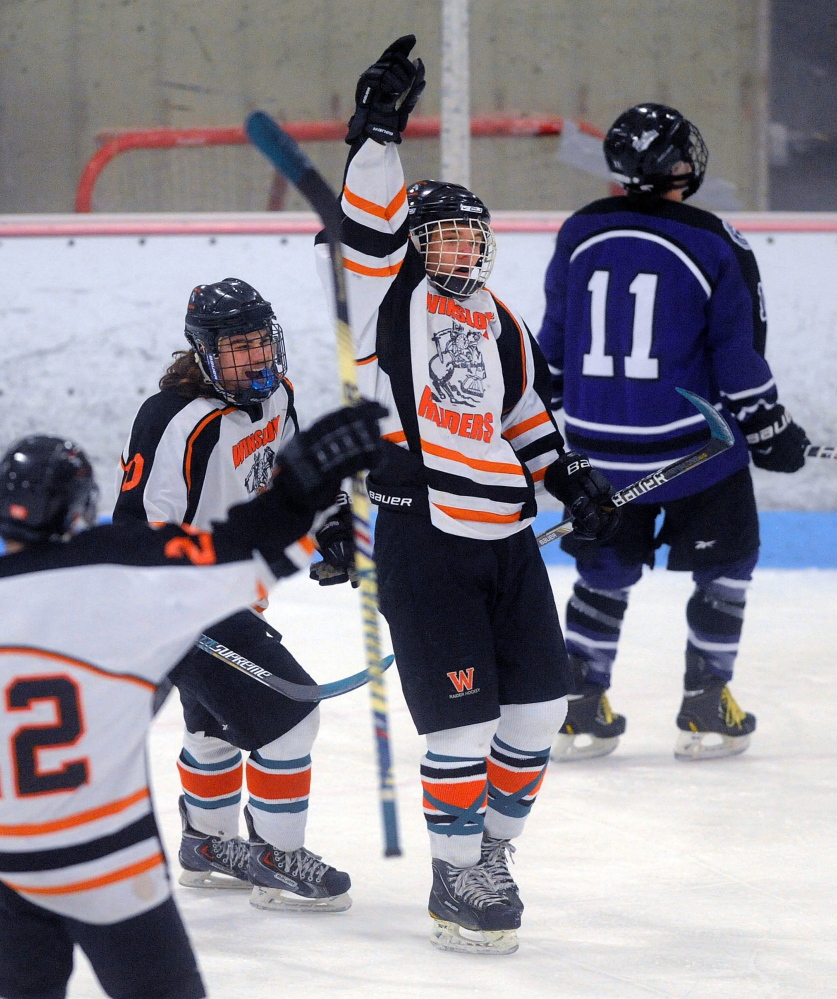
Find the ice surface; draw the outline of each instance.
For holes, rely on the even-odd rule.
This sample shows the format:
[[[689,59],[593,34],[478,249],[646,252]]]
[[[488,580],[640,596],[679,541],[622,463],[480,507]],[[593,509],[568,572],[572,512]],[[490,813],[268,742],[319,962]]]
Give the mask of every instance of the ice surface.
[[[433,951],[428,936],[429,855],[420,806],[418,767],[423,748],[412,727],[393,671],[387,674],[404,857],[382,859],[368,697],[363,689],[324,704],[314,759],[314,778],[307,846],[352,874],[354,907],[343,915],[287,916],[252,909],[245,893],[174,888],[213,999],[273,999],[278,996],[423,999],[433,995],[570,999],[809,999],[835,994],[837,761],[833,732],[837,686],[832,635],[837,605],[837,570],[760,570],[752,587],[734,694],[760,721],[749,752],[735,759],[682,764],[673,759],[685,637],[684,606],[692,587],[689,576],[656,570],[636,587],[628,613],[610,701],[629,721],[617,753],[601,760],[552,766],[517,852],[514,871],[526,904],[518,953],[509,957],[471,957]],[[357,594],[345,587],[322,589],[300,575],[276,588],[269,617],[284,632],[288,646],[321,682],[355,671],[362,665]],[[180,747],[180,706],[171,698],[152,730],[151,753],[157,805],[169,855],[175,858],[179,837],[175,759]],[[72,999],[92,999],[103,995],[81,959],[68,992]],[[549,570],[560,605],[570,593],[574,572],[554,566]]]

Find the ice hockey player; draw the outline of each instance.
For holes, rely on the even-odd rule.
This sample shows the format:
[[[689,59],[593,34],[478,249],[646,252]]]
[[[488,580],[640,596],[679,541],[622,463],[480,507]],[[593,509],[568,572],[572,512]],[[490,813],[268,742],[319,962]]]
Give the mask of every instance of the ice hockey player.
[[[72,969],[75,944],[84,951],[105,993],[116,999],[198,999],[206,995],[196,961],[175,904],[151,802],[144,745],[159,682],[207,624],[255,601],[277,580],[268,563],[291,570],[316,511],[331,504],[344,476],[374,463],[379,447],[378,405],[367,403],[329,415],[293,439],[279,455],[274,485],[250,503],[231,507],[228,519],[208,532],[168,524],[155,529],[141,524],[94,526],[97,491],[89,461],[77,446],[61,438],[34,435],[17,442],[0,460],[0,534],[6,546],[0,561],[0,766],[3,776],[2,823],[0,827],[0,994],[6,999],[63,998]],[[218,672],[234,671],[216,662]]]
[[[647,102],[631,108],[617,118],[603,142],[609,167],[628,195],[597,200],[574,214],[562,227],[546,276],[546,312],[538,339],[552,370],[553,410],[564,409],[567,442],[580,450],[620,488],[701,446],[707,428],[674,388],[679,386],[706,397],[729,419],[737,442],[730,450],[624,508],[622,530],[612,542],[582,545],[569,537],[561,543],[576,559],[579,576],[567,609],[567,645],[572,666],[583,682],[583,695],[572,700],[555,751],[557,759],[572,760],[611,753],[625,729],[625,718],[612,712],[606,697],[629,593],[661,544],[669,545],[668,569],[691,572],[696,586],[686,608],[688,628],[684,690],[675,753],[680,760],[700,760],[744,752],[757,719],[740,708],[729,690],[744,617],[745,596],[759,553],[759,529],[749,463],[776,472],[793,472],[803,466],[806,435],[778,402],[776,385],[764,356],[766,336],[765,304],[755,257],[741,233],[714,214],[682,203],[701,186],[709,154],[697,128],[673,108]],[[655,536],[655,518],[665,512],[661,530]]]
[[[218,670],[212,656],[196,647],[183,658],[169,678],[178,686],[185,717],[184,744],[178,763],[183,792],[179,803],[183,825],[180,884],[203,888],[252,888],[250,902],[257,908],[338,912],[351,906],[349,875],[330,866],[304,846],[311,773],[311,751],[319,727],[319,705],[292,701],[233,670]],[[179,352],[160,382],[161,391],[144,402],[137,415],[122,460],[122,477],[113,522],[183,522],[204,530],[233,504],[252,498],[269,484],[278,449],[298,432],[293,390],[286,376],[285,339],[270,304],[246,281],[231,278],[192,289],[184,329],[190,350]],[[206,631],[210,637],[280,677],[299,683],[314,683],[282,643],[280,635],[257,608],[242,610]],[[347,496],[340,494],[343,501],[316,533],[324,558],[311,570],[327,583],[347,581],[354,566],[353,532]],[[244,811],[249,841],[239,837],[239,816],[245,772],[249,799]],[[241,751],[250,753],[245,766]]]
[[[512,953],[523,905],[507,864],[542,782],[551,744],[566,711],[566,653],[549,582],[530,524],[543,486],[570,505],[578,531],[588,537],[608,535],[617,519],[602,506],[611,493],[607,481],[580,456],[563,452],[563,441],[548,408],[549,373],[533,338],[514,312],[485,288],[496,250],[488,211],[478,196],[456,184],[426,180],[406,189],[397,148],[409,115],[424,87],[424,66],[408,57],[416,39],[411,34],[396,40],[360,78],[346,142],[351,145],[342,197],[344,250],[361,393],[388,405],[382,466],[368,481],[369,494],[378,507],[375,548],[381,609],[389,625],[403,691],[415,725],[428,744],[421,771],[432,858],[431,939],[438,947],[474,953]]]

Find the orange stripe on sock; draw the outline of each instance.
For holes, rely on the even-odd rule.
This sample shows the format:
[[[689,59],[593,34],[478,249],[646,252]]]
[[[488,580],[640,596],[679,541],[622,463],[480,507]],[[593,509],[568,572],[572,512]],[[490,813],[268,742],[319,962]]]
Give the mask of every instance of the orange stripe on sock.
[[[311,776],[311,768],[297,773],[267,773],[252,766],[248,762],[247,769],[247,783],[248,791],[255,797],[269,801],[278,801],[303,798],[310,794]]]
[[[237,793],[242,789],[243,769],[241,763],[230,771],[218,774],[196,773],[188,770],[178,761],[178,768],[183,789],[198,798],[209,799]]]
[[[522,772],[515,770],[509,770],[488,762],[488,778],[491,784],[506,794],[516,794],[532,782],[535,776],[534,771]],[[527,797],[536,795],[540,789],[545,774],[545,770],[541,775],[535,788],[527,793]]]
[[[422,782],[425,791],[438,801],[460,808],[470,808],[478,799],[482,799],[479,807],[484,807],[487,799],[487,782],[483,780],[458,783],[438,783]],[[436,807],[425,798],[423,802],[424,807],[431,809]]]

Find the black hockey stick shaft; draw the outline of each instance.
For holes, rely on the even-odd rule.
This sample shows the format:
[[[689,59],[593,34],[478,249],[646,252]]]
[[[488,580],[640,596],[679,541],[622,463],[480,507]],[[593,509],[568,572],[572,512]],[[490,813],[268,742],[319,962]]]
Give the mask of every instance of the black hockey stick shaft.
[[[289,681],[275,675],[204,634],[200,636],[196,644],[201,650],[251,677],[266,686],[291,700],[302,702],[317,702],[344,694],[365,685],[370,679],[369,673],[365,670],[347,677],[324,684],[302,684]],[[385,671],[395,660],[391,654],[380,662],[380,671]]]
[[[700,449],[687,455],[617,491],[610,498],[610,504],[614,507],[620,507],[648,493],[721,453],[729,449],[734,443],[734,438],[730,429],[726,422],[708,401],[682,388],[676,390],[695,405],[704,417],[709,425],[711,436],[708,442]],[[538,535],[536,539],[540,548],[560,537],[572,532],[572,519],[568,518],[557,525]]]
[[[805,457],[837,460],[837,446],[828,446],[808,445],[804,451]]]
[[[359,400],[355,369],[354,347],[350,325],[340,232],[343,213],[338,198],[306,155],[286,132],[264,112],[256,111],[247,118],[245,129],[249,139],[265,156],[275,168],[295,185],[321,219],[328,239],[334,301],[337,352],[343,403],[348,406]],[[355,526],[356,563],[360,585],[366,661],[378,764],[379,792],[383,827],[385,856],[400,856],[394,776],[389,738],[389,725],[386,689],[381,663],[380,637],[377,606],[377,579],[372,553],[371,505],[362,477],[354,476],[352,491],[352,507]]]

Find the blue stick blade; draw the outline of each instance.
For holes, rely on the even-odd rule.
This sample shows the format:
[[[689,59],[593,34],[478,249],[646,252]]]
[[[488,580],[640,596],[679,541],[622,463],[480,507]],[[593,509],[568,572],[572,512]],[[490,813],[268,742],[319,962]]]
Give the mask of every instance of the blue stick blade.
[[[268,158],[275,168],[290,180],[293,184],[298,185],[305,173],[314,168],[311,161],[294,140],[264,111],[254,111],[245,121],[245,132],[252,143]]]
[[[677,387],[676,391],[693,404],[703,415],[709,425],[712,436],[730,445],[734,444],[734,437],[727,423],[709,402],[701,397],[683,388]]]

